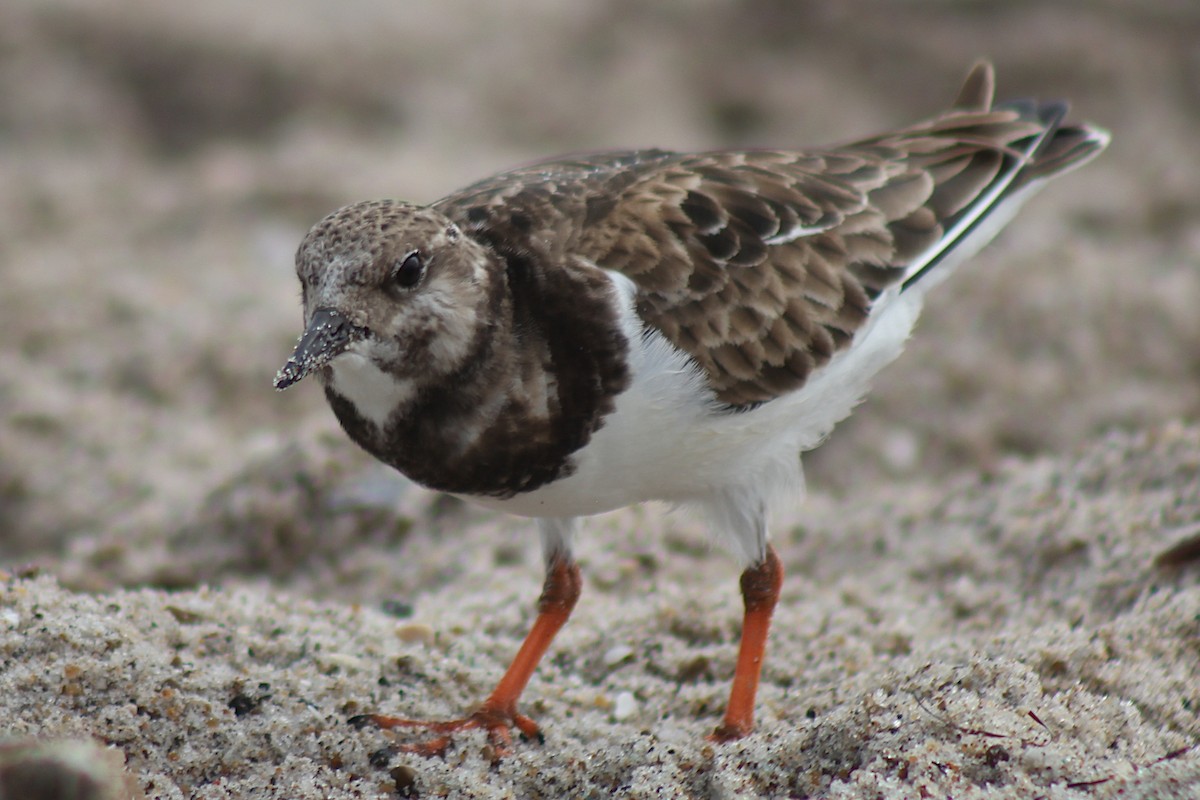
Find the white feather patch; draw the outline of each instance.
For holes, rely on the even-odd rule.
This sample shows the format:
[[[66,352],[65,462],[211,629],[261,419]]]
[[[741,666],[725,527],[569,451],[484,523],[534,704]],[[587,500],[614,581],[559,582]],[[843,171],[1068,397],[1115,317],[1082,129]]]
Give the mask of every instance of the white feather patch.
[[[351,349],[334,359],[329,365],[332,371],[331,384],[334,390],[352,402],[359,414],[382,430],[390,417],[400,406],[407,404],[413,393],[412,382],[399,380],[378,368],[369,358],[356,352],[352,344]]]
[[[616,399],[616,408],[586,446],[574,456],[575,471],[568,477],[509,499],[469,498],[476,502],[515,514],[537,517],[567,517],[600,513],[651,499],[701,506],[713,520],[715,537],[746,565],[760,560],[766,539],[765,510],[782,500],[801,496],[804,488],[799,453],[817,446],[865,395],[872,377],[900,353],[919,312],[920,296],[894,290],[879,297],[873,316],[859,332],[851,346],[840,352],[800,390],[747,411],[731,412],[719,406],[695,362],[655,331],[647,332],[634,310],[635,289],[627,277],[611,274],[620,303],[621,322],[630,344],[631,386]]]

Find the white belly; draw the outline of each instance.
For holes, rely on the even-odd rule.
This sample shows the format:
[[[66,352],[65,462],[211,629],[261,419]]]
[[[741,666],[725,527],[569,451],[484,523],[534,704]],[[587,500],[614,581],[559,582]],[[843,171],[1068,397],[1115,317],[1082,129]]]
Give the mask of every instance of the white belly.
[[[874,374],[899,355],[915,321],[921,303],[916,293],[885,293],[876,304],[872,319],[859,331],[854,343],[813,375],[802,389],[749,411],[729,413],[716,403],[695,363],[658,333],[646,337],[633,310],[634,287],[623,276],[613,275],[625,303],[621,317],[629,341],[632,378],[629,388],[617,398],[615,410],[576,457],[574,473],[536,490],[507,499],[467,497],[474,502],[514,514],[536,517],[567,517],[595,514],[649,500],[710,505],[722,498],[745,495],[769,501],[778,495],[798,495],[803,491],[799,454],[818,445],[863,397]]]

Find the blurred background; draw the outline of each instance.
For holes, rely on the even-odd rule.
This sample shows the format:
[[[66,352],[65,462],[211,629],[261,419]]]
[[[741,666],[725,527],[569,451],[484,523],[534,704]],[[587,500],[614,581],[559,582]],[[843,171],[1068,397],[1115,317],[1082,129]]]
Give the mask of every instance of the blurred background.
[[[142,0],[8,0],[0,15],[0,564],[42,563],[79,587],[141,582],[178,587],[236,572],[287,574],[300,563],[328,565],[351,541],[365,547],[402,538],[418,512],[395,513],[398,484],[345,443],[315,384],[277,395],[270,384],[300,331],[292,254],[307,227],[336,206],[376,196],[426,202],[496,170],[564,152],[651,146],[679,149],[825,144],[916,121],[949,105],[968,67],[981,56],[996,62],[1000,97],[1070,98],[1074,114],[1112,131],[1110,152],[1036,198],[992,247],[933,295],[907,355],[882,375],[870,400],[806,463],[814,490],[860,500],[883,482],[933,485],[954,473],[992,470],[1005,458],[1072,452],[1107,429],[1147,429],[1200,415],[1200,7],[1194,0],[1027,2],[790,2],[783,0],[412,2],[282,0],[155,3]],[[442,505],[409,492],[405,501],[434,519]]]

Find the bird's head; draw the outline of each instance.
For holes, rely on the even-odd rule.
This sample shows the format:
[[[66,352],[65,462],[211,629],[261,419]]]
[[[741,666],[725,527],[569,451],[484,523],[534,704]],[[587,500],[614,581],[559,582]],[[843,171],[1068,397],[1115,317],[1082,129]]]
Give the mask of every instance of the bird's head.
[[[275,388],[283,390],[314,372],[326,377],[326,365],[340,357],[358,356],[397,378],[448,373],[463,361],[481,327],[490,283],[490,254],[483,245],[465,236],[454,222],[436,209],[386,200],[352,204],[325,217],[308,232],[297,251],[296,268],[302,289],[305,329],[294,351],[275,379]]]

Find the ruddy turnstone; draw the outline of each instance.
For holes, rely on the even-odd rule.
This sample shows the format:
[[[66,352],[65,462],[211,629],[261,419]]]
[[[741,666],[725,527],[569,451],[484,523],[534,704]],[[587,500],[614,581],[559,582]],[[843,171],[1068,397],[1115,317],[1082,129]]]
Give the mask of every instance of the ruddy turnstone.
[[[773,499],[802,490],[800,454],[818,445],[864,396],[871,377],[900,354],[929,288],[986,243],[1044,181],[1090,160],[1107,145],[1107,133],[1087,125],[1063,124],[1066,104],[1022,101],[993,105],[993,69],[979,63],[947,112],[921,123],[847,144],[803,150],[720,151],[686,154],[657,150],[612,152],[552,161],[490,177],[425,207],[391,199],[359,203],[337,210],[309,230],[296,257],[306,328],[274,384],[280,390],[315,372],[340,423],[358,445],[422,485],[538,521],[547,572],[535,623],[508,670],[477,711],[458,721],[422,722],[373,714],[362,718],[383,727],[421,725],[437,733],[433,741],[405,748],[423,754],[443,750],[456,730],[483,728],[501,751],[511,745],[511,727],[537,737],[538,725],[517,711],[517,699],[580,595],[581,575],[571,553],[577,518],[649,500],[696,505],[708,512],[716,536],[742,564],[744,623],[728,707],[713,740],[734,740],[752,731],[756,688],[784,570],[768,539],[767,511]]]

